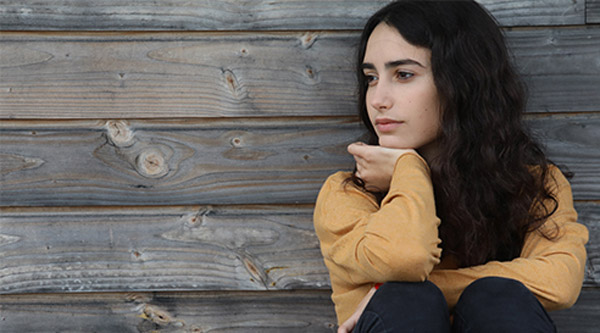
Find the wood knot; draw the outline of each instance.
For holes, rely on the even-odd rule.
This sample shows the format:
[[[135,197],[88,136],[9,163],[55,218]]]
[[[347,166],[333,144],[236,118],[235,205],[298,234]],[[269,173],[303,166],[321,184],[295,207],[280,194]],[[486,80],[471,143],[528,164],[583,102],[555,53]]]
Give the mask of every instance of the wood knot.
[[[130,129],[129,125],[126,121],[120,120],[108,120],[105,126],[107,130],[107,134],[108,138],[113,145],[117,147],[127,147],[131,146],[135,143],[133,131]]]
[[[232,147],[237,148],[241,147],[243,142],[241,138],[237,137],[233,137],[230,142]]]
[[[318,36],[316,33],[311,32],[307,32],[299,39],[301,39],[301,43],[303,48],[308,49],[312,47]]]
[[[170,314],[163,310],[151,305],[146,305],[144,309],[142,314],[143,318],[147,319],[157,324],[162,326],[176,322]]]
[[[306,71],[307,75],[310,79],[315,79],[316,74],[314,69],[311,66],[307,65],[306,67]]]
[[[165,159],[164,154],[160,150],[156,149],[148,149],[143,151],[137,156],[136,161],[136,168],[139,174],[145,177],[150,178],[159,178],[165,175],[169,172],[169,168]]]
[[[267,277],[264,271],[260,269],[257,266],[250,258],[246,257],[242,259],[243,263],[250,276],[250,281],[259,283],[260,284],[267,289],[267,287],[266,283]]]
[[[228,70],[223,70],[223,75],[225,79],[226,84],[230,91],[231,91],[232,95],[238,97],[239,93],[239,83],[235,75],[232,71],[227,69]]]

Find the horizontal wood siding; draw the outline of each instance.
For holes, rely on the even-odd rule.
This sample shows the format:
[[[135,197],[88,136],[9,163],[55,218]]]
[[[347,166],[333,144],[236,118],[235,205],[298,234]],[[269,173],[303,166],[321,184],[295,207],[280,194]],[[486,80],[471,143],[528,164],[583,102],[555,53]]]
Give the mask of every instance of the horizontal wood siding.
[[[106,293],[83,294],[3,295],[0,299],[0,328],[5,332],[58,332],[69,331],[107,333],[122,332],[258,332],[335,332],[335,317],[329,291],[280,291],[276,292],[206,292],[128,293],[124,294]],[[600,323],[599,311],[600,293],[599,289],[586,289],[574,306],[567,310],[551,312],[551,316],[561,333],[595,333]]]
[[[4,210],[0,220],[0,292],[4,293],[175,290],[252,290],[329,288],[329,281],[312,224],[312,207],[203,207],[193,207],[144,209],[140,208],[102,209],[86,208],[74,209]]]
[[[328,291],[292,291],[290,292],[204,292],[108,294],[100,293],[89,294],[5,295],[0,298],[0,329],[4,332],[77,332],[131,333],[146,332],[258,332],[335,332],[335,315]]]
[[[600,0],[586,0],[586,22],[589,24],[596,23],[600,23]]]
[[[358,37],[357,32],[292,32],[288,33],[231,33],[226,35],[209,33],[138,33],[96,34],[0,33],[0,118],[131,118],[314,116],[346,116],[355,114],[356,104],[355,97],[354,50]],[[530,112],[545,112],[596,111],[600,102],[600,64],[596,61],[600,44],[600,28],[579,27],[565,29],[515,30],[506,32],[517,64],[530,88],[531,98],[528,108]]]
[[[291,206],[221,207],[194,206],[188,207],[143,208],[77,208],[3,209],[0,221],[0,293],[33,293],[137,291],[218,290],[252,290],[321,289],[330,287],[327,270],[324,265],[312,224],[312,206],[301,207]],[[577,203],[579,218],[590,230],[589,257],[584,285],[592,287],[600,287],[600,251],[600,203]]]
[[[45,1],[27,0],[18,1],[2,0],[0,4],[0,30],[117,30],[126,31],[133,30],[142,31],[167,30],[171,31],[186,30],[319,30],[360,29],[370,15],[390,1],[384,0],[345,1],[341,0],[318,1],[314,0],[301,2],[289,0],[265,1],[200,1],[164,0],[158,5],[152,1],[142,0],[130,0],[125,2],[117,0],[80,2],[76,5],[67,0],[49,0]],[[512,26],[584,24],[585,20],[585,1],[559,0],[526,0],[517,2],[511,1],[481,0],[480,2],[491,11],[502,25]]]
[[[41,127],[23,121],[23,127],[4,128],[0,133],[0,153],[6,166],[2,168],[1,183],[3,190],[1,204],[7,206],[144,205],[295,203],[313,203],[320,187],[327,176],[336,170],[352,168],[352,158],[345,151],[346,145],[356,140],[362,132],[357,123],[342,119],[288,119],[282,120],[270,119],[248,120],[228,120],[163,122],[131,122],[129,126],[120,121],[99,122],[92,124],[61,122],[44,123]],[[11,121],[0,126],[11,126]]]

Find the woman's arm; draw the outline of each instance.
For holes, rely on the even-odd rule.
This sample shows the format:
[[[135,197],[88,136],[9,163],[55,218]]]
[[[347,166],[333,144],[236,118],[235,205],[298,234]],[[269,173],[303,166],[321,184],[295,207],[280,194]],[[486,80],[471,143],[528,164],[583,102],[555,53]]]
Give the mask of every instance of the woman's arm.
[[[372,195],[351,184],[343,185],[347,174],[339,173],[330,177],[324,185],[317,200],[314,216],[315,229],[321,243],[321,249],[330,270],[343,270],[352,284],[393,281],[424,281],[441,257],[440,241],[438,235],[439,220],[436,216],[432,186],[427,165],[417,153],[406,153],[396,161],[388,193],[379,206]]]
[[[558,228],[559,236],[554,239],[548,240],[538,231],[531,232],[527,237],[520,257],[508,262],[493,261],[480,266],[458,269],[434,270],[428,278],[439,287],[446,296],[449,306],[453,307],[456,303],[462,292],[469,284],[477,279],[488,276],[497,276],[515,279],[523,283],[533,292],[547,310],[553,310],[570,307],[577,299],[583,282],[586,257],[585,245],[588,239],[588,231],[584,225],[577,223],[577,214],[573,207],[570,185],[558,169],[554,169],[553,175],[556,180],[556,186],[553,191],[557,197],[558,205],[557,211],[545,222],[542,230],[550,234]]]

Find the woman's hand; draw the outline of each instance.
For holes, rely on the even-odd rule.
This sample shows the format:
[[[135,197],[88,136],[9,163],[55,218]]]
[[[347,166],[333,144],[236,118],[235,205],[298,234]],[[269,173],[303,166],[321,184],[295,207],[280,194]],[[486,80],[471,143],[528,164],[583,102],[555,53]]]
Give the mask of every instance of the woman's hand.
[[[352,332],[364,310],[376,291],[376,290],[373,286],[364,298],[362,299],[354,313],[339,327],[337,333],[347,333]]]
[[[348,145],[348,152],[353,155],[356,162],[356,176],[364,181],[366,189],[373,192],[388,192],[396,162],[400,156],[408,152],[416,152],[412,149],[396,149],[367,145],[361,142],[357,142]]]

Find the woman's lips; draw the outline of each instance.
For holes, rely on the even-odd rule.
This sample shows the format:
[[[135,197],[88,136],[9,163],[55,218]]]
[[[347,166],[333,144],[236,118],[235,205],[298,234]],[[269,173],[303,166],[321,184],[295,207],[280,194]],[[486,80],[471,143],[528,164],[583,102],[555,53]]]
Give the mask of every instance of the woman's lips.
[[[377,130],[381,133],[390,132],[394,130],[403,123],[402,121],[398,121],[389,119],[377,119],[375,123]]]

